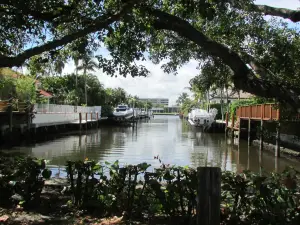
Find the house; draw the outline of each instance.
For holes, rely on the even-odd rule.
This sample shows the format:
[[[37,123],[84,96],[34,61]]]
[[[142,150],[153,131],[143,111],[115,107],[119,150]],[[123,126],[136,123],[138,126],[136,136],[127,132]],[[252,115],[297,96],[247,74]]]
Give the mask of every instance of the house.
[[[20,73],[15,71],[8,68],[0,68],[0,79],[6,76],[11,76],[12,78],[19,79],[23,77],[25,77],[26,76]],[[48,100],[53,97],[51,93],[47,92],[42,89],[42,85],[40,81],[39,80],[35,80],[34,83],[37,94],[38,95],[41,97],[44,97],[48,99]],[[0,96],[0,100],[2,97],[3,96]]]
[[[249,99],[253,97],[255,96],[249,93],[240,91],[240,93],[236,92],[238,91],[228,90],[228,103],[231,103],[238,100],[244,100]],[[222,98],[223,100],[223,102],[226,103],[226,93],[224,90],[223,94],[223,98],[220,91],[215,92],[217,93],[213,93],[209,96],[211,96],[210,101],[210,103],[214,104],[217,103],[221,103]]]

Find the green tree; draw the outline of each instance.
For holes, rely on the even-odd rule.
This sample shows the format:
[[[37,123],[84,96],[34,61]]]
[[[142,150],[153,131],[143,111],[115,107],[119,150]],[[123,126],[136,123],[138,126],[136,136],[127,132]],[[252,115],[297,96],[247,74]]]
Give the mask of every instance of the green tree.
[[[176,101],[177,104],[180,105],[184,103],[182,102],[186,102],[184,101],[188,98],[188,94],[184,92],[182,93],[181,93]]]
[[[163,67],[167,72],[171,72],[190,60],[205,61],[210,56],[217,57],[233,71],[233,82],[237,89],[265,97],[274,97],[282,102],[294,105],[299,103],[300,89],[296,82],[299,78],[299,32],[278,21],[265,21],[263,15],[281,16],[295,22],[299,21],[300,10],[279,9],[272,7],[257,5],[251,0],[215,0],[211,1],[199,0],[192,1],[172,0],[152,0],[140,1],[134,0],[124,1],[120,0],[96,1],[74,0],[67,1],[55,0],[51,1],[39,0],[17,1],[7,0],[1,2],[1,7],[6,9],[1,11],[1,37],[0,45],[1,53],[0,67],[20,66],[29,58],[37,55],[47,62],[53,62],[62,56],[64,62],[70,56],[70,52],[76,51],[82,54],[90,50],[96,50],[103,42],[110,52],[112,59],[107,59],[101,56],[97,57],[101,66],[105,72],[111,75],[119,74],[125,76],[129,74],[133,76],[146,75],[150,72],[145,67],[135,64],[136,60],[144,60],[144,51],[149,51],[151,59],[156,63],[166,58],[171,59]]]
[[[17,79],[16,80],[15,89],[16,87],[16,96],[18,100],[24,102],[29,101],[33,103],[35,103],[36,99],[36,95],[35,80],[28,76],[23,76]]]
[[[85,90],[85,104],[86,106],[88,102],[87,87],[87,72],[91,71],[95,71],[95,67],[96,69],[98,66],[91,56],[92,55],[84,55],[81,59],[80,63],[77,68],[78,71],[82,70],[85,77],[85,86],[84,84]]]

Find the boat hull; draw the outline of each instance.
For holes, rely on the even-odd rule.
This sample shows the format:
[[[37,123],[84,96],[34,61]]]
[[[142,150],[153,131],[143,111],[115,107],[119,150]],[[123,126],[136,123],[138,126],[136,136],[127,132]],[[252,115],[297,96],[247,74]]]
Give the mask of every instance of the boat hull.
[[[129,112],[131,113],[128,113],[124,114],[126,113],[122,114],[118,113],[113,113],[114,117],[114,119],[119,120],[124,120],[129,119],[133,117],[133,112]]]

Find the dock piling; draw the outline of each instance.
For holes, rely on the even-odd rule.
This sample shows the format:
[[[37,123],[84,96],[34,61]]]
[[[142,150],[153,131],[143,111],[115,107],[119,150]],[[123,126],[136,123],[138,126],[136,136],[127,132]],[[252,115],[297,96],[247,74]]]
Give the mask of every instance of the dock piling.
[[[248,121],[248,146],[251,146],[251,119],[249,116]]]
[[[263,141],[264,137],[263,133],[264,131],[264,129],[263,125],[264,127],[264,123],[263,119],[261,119],[260,132],[260,151],[264,150],[263,149]]]
[[[82,113],[80,111],[79,116],[79,121],[80,131],[82,128]]]
[[[280,123],[279,121],[276,125],[276,142],[275,153],[275,157],[280,157]]]
[[[232,114],[231,119],[231,132],[232,130],[231,134],[231,138],[234,139],[234,114]]]
[[[85,118],[86,126],[86,130],[88,127],[88,121],[87,123],[88,119],[88,114],[87,112]]]
[[[96,115],[97,125],[97,129],[99,126],[99,113],[97,111]]]
[[[198,183],[197,198],[197,225],[220,225],[220,213],[221,191],[221,169],[218,167],[198,167],[197,170]]]

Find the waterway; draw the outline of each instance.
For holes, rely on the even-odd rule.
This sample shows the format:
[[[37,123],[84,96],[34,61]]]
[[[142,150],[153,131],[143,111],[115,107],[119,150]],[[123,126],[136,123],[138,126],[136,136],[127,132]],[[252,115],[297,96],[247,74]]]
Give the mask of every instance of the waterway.
[[[136,127],[104,127],[94,130],[90,130],[63,135],[53,140],[29,146],[17,147],[9,150],[32,156],[49,160],[49,165],[58,177],[66,175],[61,168],[65,165],[67,160],[83,160],[87,158],[93,160],[103,162],[107,161],[112,162],[116,160],[123,164],[137,164],[142,162],[146,162],[152,165],[152,167],[160,167],[161,163],[195,167],[202,166],[217,166],[225,170],[240,172],[247,169],[257,172],[262,171],[282,171],[288,166],[292,166],[300,171],[300,163],[292,160],[283,158],[275,159],[272,153],[268,152],[259,153],[258,147],[248,147],[246,141],[241,140],[239,145],[230,139],[226,138],[224,134],[216,134],[202,133],[199,129],[192,127],[185,121],[180,120],[177,116],[155,116],[155,118],[147,121],[139,122]],[[154,158],[154,156],[159,156],[161,162]]]

